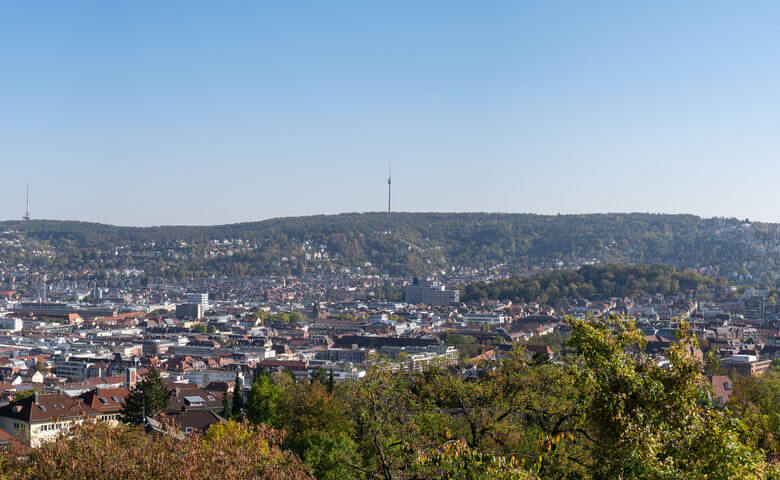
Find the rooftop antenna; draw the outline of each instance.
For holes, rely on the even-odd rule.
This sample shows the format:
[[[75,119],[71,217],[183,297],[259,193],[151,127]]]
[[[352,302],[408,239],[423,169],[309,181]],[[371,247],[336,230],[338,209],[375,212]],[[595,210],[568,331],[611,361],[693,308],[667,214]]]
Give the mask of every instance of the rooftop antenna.
[[[388,181],[387,179],[388,187],[388,208],[387,210],[389,215],[391,212],[391,163],[389,163],[388,170]]]
[[[29,180],[27,180],[26,187],[26,207],[25,214],[23,218],[23,220],[27,221],[31,220],[30,211],[30,191]]]

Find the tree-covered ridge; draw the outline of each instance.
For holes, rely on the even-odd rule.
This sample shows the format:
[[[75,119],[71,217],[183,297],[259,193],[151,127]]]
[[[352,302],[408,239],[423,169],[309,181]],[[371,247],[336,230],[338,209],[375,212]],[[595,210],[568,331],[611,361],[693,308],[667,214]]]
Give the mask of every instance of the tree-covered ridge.
[[[490,299],[499,300],[510,300],[514,302],[539,302],[543,304],[555,304],[583,298],[592,300],[632,296],[643,293],[668,295],[715,285],[718,281],[690,269],[681,269],[666,265],[589,265],[576,269],[565,269],[546,271],[530,277],[513,277],[488,283],[480,282],[470,284],[463,288],[462,299],[466,301],[474,301]]]
[[[247,275],[278,273],[300,273],[314,269],[364,266],[368,262],[384,273],[425,274],[448,266],[499,267],[508,271],[535,268],[574,267],[591,263],[660,263],[696,267],[712,267],[723,275],[771,276],[780,262],[780,225],[751,223],[730,219],[704,219],[692,215],[624,214],[561,215],[466,213],[351,213],[347,214],[270,219],[266,221],[217,226],[122,227],[82,222],[38,220],[0,223],[1,239],[10,246],[17,237],[21,245],[0,247],[3,259],[91,268],[146,268],[151,274],[182,275],[212,274]]]

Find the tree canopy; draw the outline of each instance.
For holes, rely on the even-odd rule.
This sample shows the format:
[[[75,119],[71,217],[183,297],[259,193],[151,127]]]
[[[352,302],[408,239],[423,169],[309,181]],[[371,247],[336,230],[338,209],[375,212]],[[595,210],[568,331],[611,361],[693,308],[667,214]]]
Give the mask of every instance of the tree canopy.
[[[532,302],[537,301],[544,304],[556,304],[582,298],[593,300],[617,297],[635,296],[640,293],[668,295],[716,285],[719,281],[689,269],[680,269],[665,265],[591,265],[575,269],[563,269],[546,271],[536,275],[523,277],[513,277],[489,283],[480,282],[467,285],[463,289],[461,298],[466,301],[475,301],[488,299],[501,300],[511,300],[515,302]]]
[[[771,454],[758,430],[751,429],[751,419],[715,402],[701,363],[688,353],[693,342],[684,325],[679,338],[667,352],[671,366],[663,367],[641,352],[645,337],[630,321],[618,318],[569,321],[571,332],[560,363],[536,361],[519,345],[502,359],[483,363],[484,374],[476,378],[455,374],[447,367],[434,367],[419,373],[393,369],[390,364],[379,362],[362,381],[343,383],[330,394],[318,380],[297,383],[286,375],[260,375],[253,386],[248,407],[249,419],[287,432],[283,446],[292,450],[311,468],[317,478],[340,479],[492,478],[541,479],[577,478],[582,479],[622,478],[649,479],[764,479],[779,471],[769,461]],[[776,414],[776,405],[763,408]]]
[[[159,412],[168,408],[171,393],[165,385],[159,372],[156,368],[151,368],[144,377],[129,394],[125,400],[121,414],[122,420],[130,424],[139,425],[144,422],[144,416],[152,416]]]

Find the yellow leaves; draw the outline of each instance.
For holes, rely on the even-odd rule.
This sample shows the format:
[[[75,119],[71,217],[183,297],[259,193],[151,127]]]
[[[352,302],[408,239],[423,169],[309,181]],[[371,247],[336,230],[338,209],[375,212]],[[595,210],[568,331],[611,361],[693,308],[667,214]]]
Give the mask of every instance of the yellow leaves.
[[[0,474],[21,480],[56,478],[62,480],[80,480],[84,478],[103,478],[129,480],[143,480],[151,478],[158,480],[199,480],[212,479],[217,475],[224,480],[257,479],[311,480],[306,468],[294,457],[272,445],[274,432],[269,429],[255,429],[245,424],[234,422],[214,431],[207,440],[197,435],[192,435],[182,440],[166,435],[147,435],[141,430],[124,425],[114,428],[103,425],[86,425],[72,431],[73,435],[43,446],[32,453],[27,463],[11,465],[0,456]]]
[[[518,461],[513,455],[509,457],[487,453],[471,448],[462,440],[453,440],[445,444],[439,449],[420,454],[415,462],[415,475],[425,478],[438,479],[450,478],[455,479],[490,480],[528,480],[535,478],[524,468],[525,460]]]

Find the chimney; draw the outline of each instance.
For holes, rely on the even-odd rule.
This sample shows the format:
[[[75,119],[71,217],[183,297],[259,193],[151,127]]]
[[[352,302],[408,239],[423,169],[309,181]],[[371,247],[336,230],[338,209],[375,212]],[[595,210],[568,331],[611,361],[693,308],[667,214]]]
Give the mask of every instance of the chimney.
[[[39,398],[39,394],[37,390],[34,393],[34,403],[37,404],[38,404]]]

